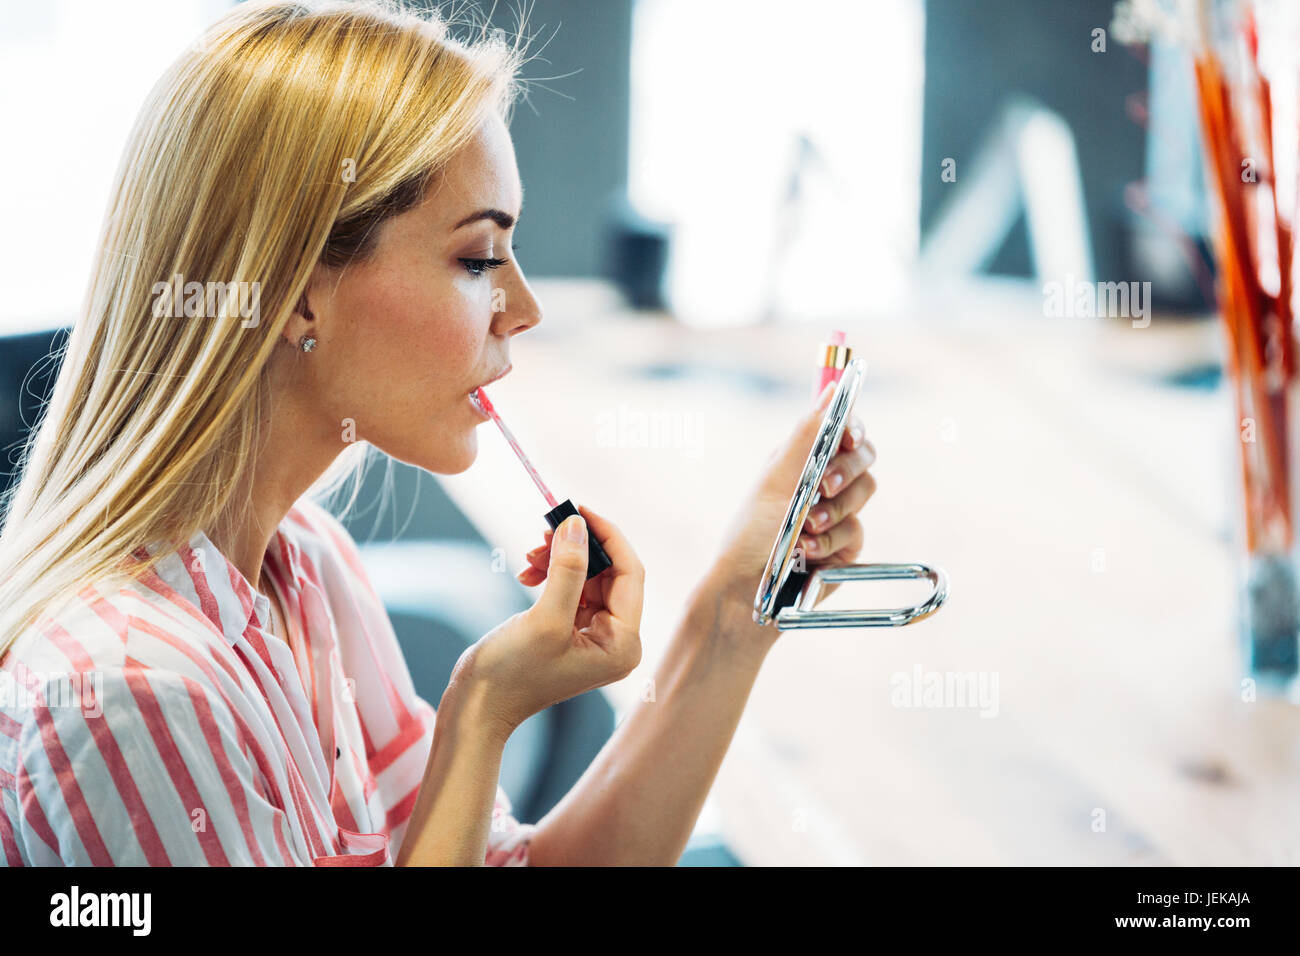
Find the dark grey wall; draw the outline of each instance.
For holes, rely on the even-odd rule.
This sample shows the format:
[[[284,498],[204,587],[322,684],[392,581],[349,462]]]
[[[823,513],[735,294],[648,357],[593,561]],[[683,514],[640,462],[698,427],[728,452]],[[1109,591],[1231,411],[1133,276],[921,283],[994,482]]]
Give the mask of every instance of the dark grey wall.
[[[524,213],[516,232],[520,263],[529,275],[592,276],[605,274],[604,222],[612,198],[626,195],[628,164],[630,73],[633,0],[530,0],[529,50],[540,55],[525,67],[524,77],[536,79],[527,101],[516,104],[511,129],[525,192]],[[512,11],[521,0],[505,0],[494,13],[493,24],[513,32],[517,21]]]
[[[1031,95],[1066,119],[1074,134],[1080,158],[1086,207],[1094,243],[1094,262],[1098,277],[1126,278],[1129,268],[1125,262],[1123,188],[1142,176],[1145,132],[1126,112],[1126,98],[1147,89],[1146,65],[1108,34],[1115,0],[926,0],[925,75],[921,209],[923,231],[931,223],[950,186],[940,180],[942,158],[956,157],[959,178],[963,159],[970,159],[1008,96],[1016,92]],[[1018,227],[990,271],[1029,276],[1030,262],[1023,227]],[[1098,26],[1107,30],[1107,53],[1091,52],[1091,31]]]

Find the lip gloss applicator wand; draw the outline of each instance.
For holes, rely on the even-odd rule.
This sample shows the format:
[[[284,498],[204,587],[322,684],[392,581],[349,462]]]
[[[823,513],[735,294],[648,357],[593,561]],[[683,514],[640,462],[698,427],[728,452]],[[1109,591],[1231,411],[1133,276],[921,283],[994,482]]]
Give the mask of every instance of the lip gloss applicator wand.
[[[492,419],[551,508],[543,517],[553,531],[568,517],[581,514],[569,498],[558,504],[515,438],[502,420],[483,390],[480,386],[470,393],[470,397],[479,410]],[[588,528],[588,557],[587,580],[612,566],[611,560]]]

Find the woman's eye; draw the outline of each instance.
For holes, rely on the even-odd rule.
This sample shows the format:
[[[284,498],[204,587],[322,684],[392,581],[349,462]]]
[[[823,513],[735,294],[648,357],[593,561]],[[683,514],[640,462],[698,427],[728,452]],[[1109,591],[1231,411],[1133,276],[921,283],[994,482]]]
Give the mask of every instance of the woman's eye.
[[[499,258],[461,258],[460,260],[471,276],[478,277],[484,275],[488,270],[495,269],[505,264],[510,260]]]

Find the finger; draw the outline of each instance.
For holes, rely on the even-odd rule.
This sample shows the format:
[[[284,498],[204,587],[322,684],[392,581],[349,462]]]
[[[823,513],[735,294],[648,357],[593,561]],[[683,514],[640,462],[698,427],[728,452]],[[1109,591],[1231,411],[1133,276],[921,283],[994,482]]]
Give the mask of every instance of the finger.
[[[859,418],[851,417],[842,433],[841,444],[841,450],[850,450],[861,445],[865,436],[865,426]]]
[[[868,472],[863,472],[849,486],[832,498],[824,499],[811,509],[804,526],[806,532],[820,533],[835,525],[847,515],[854,513],[861,509],[874,493],[877,487],[875,478]]]
[[[526,586],[530,587],[538,585],[547,578],[544,571],[535,567],[528,567],[519,572],[516,576],[519,581]]]
[[[545,542],[541,545],[537,546],[526,553],[526,557],[533,556],[548,550],[550,546],[551,538],[549,530]]]
[[[604,603],[611,613],[625,621],[635,630],[639,631],[642,611],[644,584],[644,568],[628,541],[614,524],[587,507],[579,506],[579,511],[589,522],[593,533],[611,559],[612,567],[608,569],[611,579]]]
[[[831,398],[837,384],[831,381],[825,387],[811,409],[799,419],[793,432],[768,458],[765,464],[765,471],[775,470],[798,473],[812,448]]]
[[[596,575],[588,580],[583,591],[583,597],[588,607],[605,607],[604,595],[605,587],[609,577],[605,575]]]
[[[545,588],[535,605],[543,614],[570,625],[578,608],[585,581],[588,562],[588,532],[582,515],[573,515],[560,524],[560,533],[553,538],[546,578]],[[569,535],[576,530],[578,534],[576,540]]]
[[[823,474],[819,489],[823,498],[832,497],[849,484],[867,469],[874,460],[874,450],[869,448],[869,444],[864,441],[863,445],[851,451],[841,453],[833,458]]]
[[[861,522],[856,515],[851,515],[826,531],[816,535],[802,535],[797,544],[809,561],[822,561],[841,551],[856,545],[860,547],[863,539]]]
[[[605,607],[603,589],[607,578],[602,575],[596,575],[586,581],[579,602],[579,607],[597,609]],[[544,559],[533,559],[532,565],[517,574],[517,579],[527,586],[534,586],[545,580],[547,564]]]

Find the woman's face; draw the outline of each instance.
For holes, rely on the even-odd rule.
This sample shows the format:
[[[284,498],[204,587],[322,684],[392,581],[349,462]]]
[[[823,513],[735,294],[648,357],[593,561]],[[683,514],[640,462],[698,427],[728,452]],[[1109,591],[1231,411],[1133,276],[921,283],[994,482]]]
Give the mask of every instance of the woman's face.
[[[541,310],[511,252],[511,237],[521,210],[522,190],[510,137],[504,122],[494,116],[432,182],[421,204],[384,222],[371,257],[338,270],[319,269],[308,291],[308,306],[314,318],[304,327],[296,315],[288,331],[295,343],[301,328],[316,328],[317,348],[309,354],[298,353],[296,367],[306,379],[298,393],[311,395],[320,415],[311,415],[324,440],[365,440],[398,459],[433,472],[451,474],[467,470],[477,453],[476,427],[486,421],[469,400],[469,393],[510,366],[509,338],[541,322]],[[495,268],[482,260],[507,260]]]

